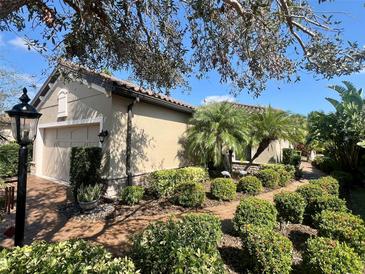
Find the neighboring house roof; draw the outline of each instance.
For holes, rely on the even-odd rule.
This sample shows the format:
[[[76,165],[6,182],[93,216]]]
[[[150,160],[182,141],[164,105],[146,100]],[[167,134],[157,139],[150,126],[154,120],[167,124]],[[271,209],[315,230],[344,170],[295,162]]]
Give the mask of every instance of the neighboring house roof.
[[[102,73],[95,72],[70,62],[61,61],[56,69],[52,73],[35,97],[32,102],[35,107],[41,102],[40,96],[45,96],[49,89],[50,89],[49,84],[53,83],[57,80],[60,75],[60,69],[70,70],[74,72],[79,73],[83,76],[87,76],[92,77],[97,79],[100,84],[105,85],[109,85],[113,93],[124,96],[131,97],[140,97],[141,100],[147,101],[152,103],[159,104],[169,107],[174,107],[180,110],[191,113],[194,111],[195,107],[191,105],[160,93],[154,92],[152,90],[143,88],[135,84],[128,81],[119,79],[115,77]]]
[[[260,106],[256,106],[244,104],[238,103],[232,103],[232,105],[237,106],[235,107],[241,108],[245,110],[250,113],[259,112],[263,112],[266,108],[267,107]]]

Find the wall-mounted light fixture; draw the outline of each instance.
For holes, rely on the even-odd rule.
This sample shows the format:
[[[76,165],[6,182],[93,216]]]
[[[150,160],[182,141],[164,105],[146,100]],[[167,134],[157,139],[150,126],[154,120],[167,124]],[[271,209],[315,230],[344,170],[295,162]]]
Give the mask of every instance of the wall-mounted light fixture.
[[[109,134],[107,130],[102,130],[98,135],[100,143],[103,144],[105,140],[105,139],[108,135]]]

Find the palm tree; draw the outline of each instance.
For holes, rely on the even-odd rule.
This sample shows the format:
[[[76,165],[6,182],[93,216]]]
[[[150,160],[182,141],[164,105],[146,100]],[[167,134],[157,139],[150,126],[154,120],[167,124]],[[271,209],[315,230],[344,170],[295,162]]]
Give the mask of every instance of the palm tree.
[[[190,156],[204,164],[212,163],[216,167],[222,167],[224,156],[228,151],[241,151],[247,143],[248,137],[248,126],[247,119],[248,115],[242,110],[235,107],[230,102],[224,102],[220,103],[212,103],[198,108],[190,122],[191,125],[187,131],[187,149]]]
[[[304,142],[306,119],[298,115],[291,115],[286,112],[279,110],[275,110],[270,106],[261,112],[252,114],[251,119],[251,146],[257,146],[257,150],[250,160],[246,168],[247,168],[269,147],[270,143],[276,140],[286,140],[292,142]]]

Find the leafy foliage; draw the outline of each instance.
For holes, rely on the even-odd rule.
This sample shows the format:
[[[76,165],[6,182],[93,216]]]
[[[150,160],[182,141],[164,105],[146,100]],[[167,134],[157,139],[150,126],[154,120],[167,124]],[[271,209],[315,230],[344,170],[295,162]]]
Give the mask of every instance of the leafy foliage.
[[[310,184],[308,185],[301,186],[297,189],[296,193],[297,191],[305,200],[307,204],[311,203],[311,202],[320,197],[321,197],[327,193],[321,188],[321,186],[313,184]]]
[[[272,169],[263,169],[265,170],[260,170],[256,175],[260,180],[265,188],[266,187],[273,189],[277,187],[279,183],[280,178],[280,174],[276,171]]]
[[[328,237],[334,239],[347,243],[350,247],[354,248],[355,252],[365,261],[365,224],[363,220],[359,217],[346,212],[337,212],[325,210],[318,216],[317,220],[319,232],[320,236]]]
[[[10,144],[5,144],[0,146],[0,177],[8,177],[17,175],[18,167],[18,157],[19,145],[15,143],[8,143]]]
[[[127,186],[123,188],[120,197],[120,199],[123,204],[131,205],[138,204],[141,200],[143,198],[144,192],[144,187],[142,186]]]
[[[209,178],[208,173],[206,169],[201,167],[197,167],[191,166],[193,167],[188,167],[180,168],[176,170],[176,179],[178,182],[191,183],[199,183],[205,181]]]
[[[249,258],[249,269],[253,271],[253,273],[269,273],[278,274],[291,273],[292,257],[293,249],[291,241],[287,238],[267,227],[263,227],[252,225],[246,225],[243,234],[241,238],[244,251],[247,258]]]
[[[277,211],[274,205],[269,202],[268,201],[253,197],[249,197],[241,200],[239,205],[236,210],[235,215],[233,219],[233,223],[235,231],[240,232],[244,232],[244,226],[248,224],[267,227],[269,229],[273,229],[277,225],[276,221],[277,217]]]
[[[200,183],[183,183],[178,186],[177,187],[174,194],[172,199],[174,203],[186,207],[196,208],[201,206],[204,202],[205,198],[205,192],[204,185]]]
[[[243,149],[243,145],[248,141],[248,132],[247,117],[243,110],[235,108],[231,103],[227,102],[221,103],[211,103],[197,109],[189,123],[192,124],[187,131],[187,142],[186,146],[189,154],[192,158],[204,164],[208,164],[212,163],[215,167],[220,167],[224,164],[223,161],[225,153],[229,150],[233,150],[239,152]]]
[[[317,168],[323,171],[324,172],[329,173],[336,169],[337,168],[337,164],[335,160],[334,160],[330,157],[322,156],[318,156],[312,161],[312,165]]]
[[[302,223],[306,206],[306,203],[303,197],[299,193],[291,192],[282,192],[275,195],[274,198],[275,205],[278,212],[279,221],[283,222],[298,223]]]
[[[261,182],[257,177],[253,176],[249,176],[251,175],[247,176],[246,176],[240,179],[237,186],[237,191],[240,192],[246,193],[250,195],[256,195],[263,191],[263,187]]]
[[[278,185],[282,187],[286,186],[290,181],[291,180],[295,178],[295,167],[291,165],[273,164],[266,164],[268,165],[264,165],[261,169],[266,169],[275,170],[279,175],[279,180]]]
[[[310,183],[316,185],[320,186],[327,194],[338,196],[339,194],[339,188],[340,186],[338,181],[334,178],[330,176],[325,176],[327,177],[321,177],[320,179],[316,180],[311,180]]]
[[[364,267],[360,257],[355,253],[353,249],[344,244],[332,239],[320,237],[308,239],[306,244],[307,246],[303,256],[303,263],[308,273],[319,274],[340,274],[345,273],[362,274]]]
[[[354,178],[352,174],[348,172],[337,170],[333,170],[335,171],[331,172],[331,176],[337,180],[339,183],[341,188],[342,187],[347,186],[351,184],[351,183],[354,179]]]
[[[29,246],[19,247],[12,249],[3,249],[0,253],[0,273],[30,273],[48,273],[52,274],[61,273],[118,273],[128,274],[139,273],[136,269],[132,261],[126,257],[124,258],[113,258],[111,253],[107,252],[102,246],[96,245],[83,240],[70,240],[56,243],[36,242]]]
[[[100,184],[90,185],[86,185],[86,186],[82,184],[78,189],[77,194],[77,198],[79,202],[89,202],[94,201],[99,199],[101,195],[102,187]]]
[[[296,167],[298,167],[300,166],[301,158],[300,151],[296,151],[295,149],[289,148],[285,148],[281,151],[283,151],[283,156],[282,163],[286,165],[292,165]],[[304,136],[304,133],[303,134]]]
[[[228,201],[233,200],[236,196],[236,189],[237,187],[233,180],[229,178],[217,178],[212,181],[211,186],[211,193],[213,197],[219,200],[224,200]]]
[[[314,221],[314,224],[319,215],[322,211],[327,210],[342,212],[347,212],[348,210],[346,206],[346,201],[339,198],[335,196],[328,195],[324,195],[324,196],[316,198],[309,204],[308,205],[306,209],[306,213],[310,219],[310,223]]]
[[[185,216],[180,220],[174,221],[170,219],[165,223],[159,221],[150,225],[143,231],[134,237],[132,250],[136,265],[141,269],[143,273],[172,273],[173,269],[185,268],[187,261],[193,261],[192,266],[200,265],[204,269],[203,267],[220,268],[221,260],[217,252],[217,245],[222,236],[219,219],[213,215],[205,214],[190,214]],[[210,257],[206,263],[202,262],[202,257]],[[197,252],[192,252],[193,249]]]

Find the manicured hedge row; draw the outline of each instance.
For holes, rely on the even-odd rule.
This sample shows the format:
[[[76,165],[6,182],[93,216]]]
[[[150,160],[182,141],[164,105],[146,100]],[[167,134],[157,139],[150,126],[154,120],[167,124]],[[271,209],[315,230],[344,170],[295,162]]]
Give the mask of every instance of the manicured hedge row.
[[[138,273],[132,261],[127,258],[113,258],[111,254],[105,250],[102,246],[93,244],[83,240],[71,240],[56,243],[36,242],[29,246],[19,247],[12,249],[5,249],[0,252],[0,273],[24,273],[28,274],[39,273],[118,273],[129,274]]]

